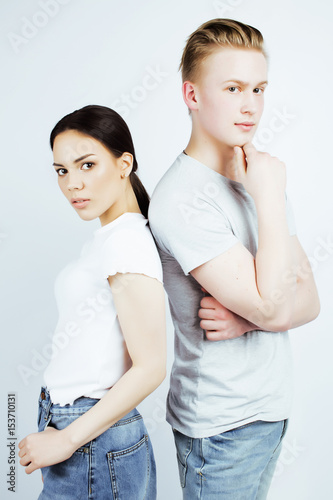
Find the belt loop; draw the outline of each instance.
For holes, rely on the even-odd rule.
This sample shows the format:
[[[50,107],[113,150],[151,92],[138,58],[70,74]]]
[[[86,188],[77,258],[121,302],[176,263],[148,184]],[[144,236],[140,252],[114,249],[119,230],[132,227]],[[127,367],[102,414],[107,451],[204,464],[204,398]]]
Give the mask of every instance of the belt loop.
[[[42,407],[44,411],[44,419],[45,421],[49,419],[50,408],[51,408],[52,403],[51,398],[49,392],[46,387],[42,387],[41,389],[40,398]]]

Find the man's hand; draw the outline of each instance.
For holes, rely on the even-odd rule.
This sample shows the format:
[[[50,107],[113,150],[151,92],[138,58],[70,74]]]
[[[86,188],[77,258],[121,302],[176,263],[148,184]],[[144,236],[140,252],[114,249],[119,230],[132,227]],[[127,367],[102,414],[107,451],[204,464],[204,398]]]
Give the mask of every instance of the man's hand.
[[[256,150],[252,143],[247,143],[242,148],[237,145],[234,149],[234,171],[236,180],[242,183],[244,187],[256,202],[262,198],[274,196],[278,193],[284,196],[286,185],[286,168],[283,162],[265,152],[261,152]]]
[[[200,303],[201,307],[198,312],[198,316],[201,318],[200,327],[206,331],[206,336],[207,340],[214,341],[224,340],[236,338],[241,336],[245,333],[259,328],[226,308],[221,304],[212,296],[205,296]]]
[[[19,444],[20,451],[18,455],[21,457],[20,464],[26,467],[25,472],[28,474],[32,473],[36,469],[52,465],[63,461],[69,458],[75,450],[73,450],[67,441],[64,432],[48,426],[44,431],[36,433],[30,434],[23,439]]]

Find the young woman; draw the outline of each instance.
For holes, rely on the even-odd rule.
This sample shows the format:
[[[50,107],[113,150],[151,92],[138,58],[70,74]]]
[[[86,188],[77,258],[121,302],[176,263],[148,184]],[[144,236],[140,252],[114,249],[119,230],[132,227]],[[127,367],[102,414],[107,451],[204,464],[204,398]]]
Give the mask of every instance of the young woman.
[[[93,238],[84,245],[78,260],[69,264],[57,277],[55,290],[59,314],[59,319],[53,338],[53,355],[44,375],[44,383],[39,397],[38,433],[30,434],[19,443],[21,462],[28,474],[41,467],[44,485],[38,500],[108,499],[151,500],[156,499],[156,473],[153,451],[146,427],[136,406],[161,383],[165,376],[166,354],[165,327],[165,303],[160,259],[147,223],[149,197],[136,174],[137,162],[130,132],[124,120],[113,110],[102,106],[87,106],[62,118],[53,129],[50,139],[60,189],[83,220],[100,219],[101,227],[94,232]]]

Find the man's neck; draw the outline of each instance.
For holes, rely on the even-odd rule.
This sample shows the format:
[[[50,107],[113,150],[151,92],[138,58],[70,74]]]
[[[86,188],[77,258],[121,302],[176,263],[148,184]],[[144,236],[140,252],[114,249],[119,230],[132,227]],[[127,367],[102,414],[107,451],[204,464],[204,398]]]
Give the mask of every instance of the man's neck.
[[[236,180],[234,172],[233,159],[234,153],[233,147],[204,139],[198,140],[192,135],[188,144],[184,151],[188,155],[215,171],[232,180]]]

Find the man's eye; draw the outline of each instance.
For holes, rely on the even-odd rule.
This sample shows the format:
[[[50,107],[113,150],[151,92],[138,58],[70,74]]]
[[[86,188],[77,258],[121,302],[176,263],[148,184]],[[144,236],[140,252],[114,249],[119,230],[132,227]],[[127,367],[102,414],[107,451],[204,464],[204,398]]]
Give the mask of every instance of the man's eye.
[[[67,170],[63,168],[60,168],[56,170],[57,174],[60,176],[64,176],[67,172]]]
[[[90,162],[85,162],[87,163],[82,164],[81,168],[84,170],[89,170],[94,164]]]

